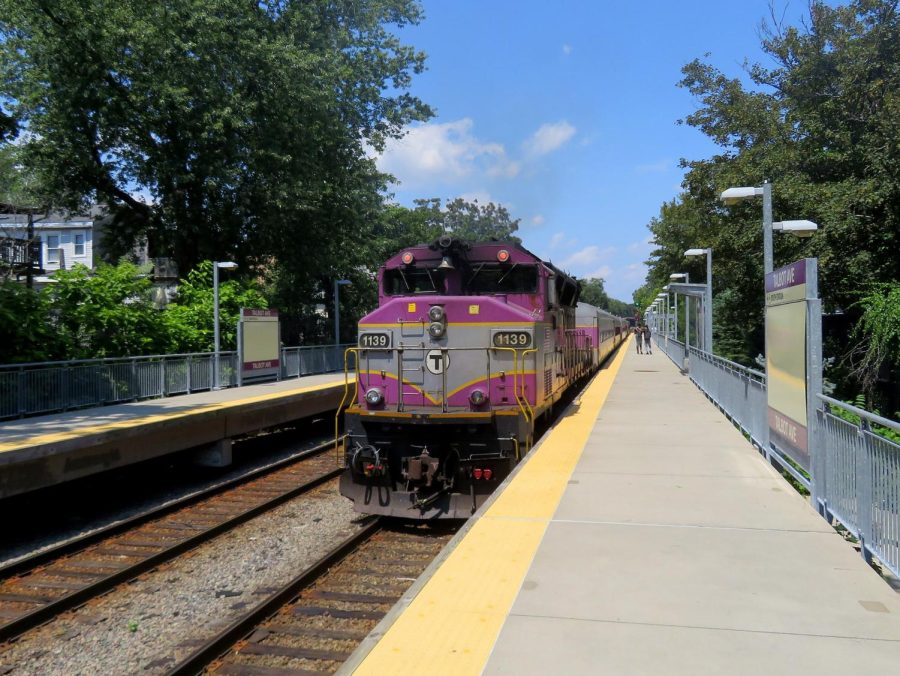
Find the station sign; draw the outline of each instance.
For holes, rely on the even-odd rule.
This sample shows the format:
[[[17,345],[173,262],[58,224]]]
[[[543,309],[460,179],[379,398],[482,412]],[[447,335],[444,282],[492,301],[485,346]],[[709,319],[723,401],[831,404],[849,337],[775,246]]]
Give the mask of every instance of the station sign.
[[[811,327],[809,319],[809,303],[817,300],[817,268],[815,259],[803,259],[767,274],[765,282],[766,300],[766,357],[769,440],[776,449],[783,452],[806,471],[810,471],[810,452],[809,435],[811,406],[809,380],[810,371],[808,346],[812,344]]]
[[[241,382],[247,379],[276,378],[280,376],[281,360],[280,325],[278,310],[268,309],[242,308],[238,329],[238,347]]]

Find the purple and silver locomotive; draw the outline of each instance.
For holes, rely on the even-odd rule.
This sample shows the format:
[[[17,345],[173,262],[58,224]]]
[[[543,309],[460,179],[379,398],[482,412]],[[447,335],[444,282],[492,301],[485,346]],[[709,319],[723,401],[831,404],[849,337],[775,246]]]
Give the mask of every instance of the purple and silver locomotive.
[[[536,420],[549,413],[567,390],[596,369],[624,338],[625,321],[579,301],[579,282],[517,244],[501,242],[470,244],[444,235],[433,244],[407,248],[388,260],[378,271],[379,307],[359,321],[356,396],[345,413],[346,440],[340,493],[354,501],[356,511],[416,519],[469,517],[532,446]]]

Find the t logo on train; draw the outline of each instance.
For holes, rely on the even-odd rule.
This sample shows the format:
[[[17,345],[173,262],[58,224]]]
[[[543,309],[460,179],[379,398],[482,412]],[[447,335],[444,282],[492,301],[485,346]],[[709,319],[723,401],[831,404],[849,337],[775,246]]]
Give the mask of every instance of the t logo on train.
[[[378,271],[379,307],[359,321],[356,395],[345,414],[345,470],[340,483],[341,493],[353,501],[356,511],[411,519],[468,518],[532,447],[536,419],[549,414],[566,392],[595,371],[625,337],[626,321],[579,301],[579,282],[516,243],[496,242],[470,244],[445,234],[433,243],[409,247],[388,260]]]

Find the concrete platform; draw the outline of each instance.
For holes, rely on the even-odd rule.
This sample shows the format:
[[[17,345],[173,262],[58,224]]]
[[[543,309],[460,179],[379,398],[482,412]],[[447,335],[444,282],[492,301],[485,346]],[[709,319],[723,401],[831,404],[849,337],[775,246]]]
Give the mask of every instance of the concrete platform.
[[[0,498],[6,497],[181,450],[206,447],[211,463],[230,456],[230,439],[236,436],[336,409],[344,396],[344,373],[332,373],[255,385],[69,412],[0,423]]]
[[[344,670],[361,674],[767,674],[884,674],[900,672],[900,598],[824,520],[794,491],[664,354],[637,355],[629,342],[492,500],[480,511],[442,557],[353,657]]]

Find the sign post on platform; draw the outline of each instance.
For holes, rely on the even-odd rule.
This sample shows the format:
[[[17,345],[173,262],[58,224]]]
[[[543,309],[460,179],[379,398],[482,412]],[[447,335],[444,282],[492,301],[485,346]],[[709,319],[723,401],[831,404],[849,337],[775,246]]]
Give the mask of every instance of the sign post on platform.
[[[278,310],[242,308],[238,329],[239,386],[247,379],[279,379],[281,370],[280,324]]]
[[[816,259],[803,259],[768,273],[765,280],[766,298],[766,359],[769,443],[767,454],[772,450],[790,459],[815,479],[811,458],[814,448],[812,431],[815,424],[815,408],[817,404],[817,394],[821,392],[821,311],[818,296]],[[779,463],[803,483],[807,483],[806,478],[785,463]]]

